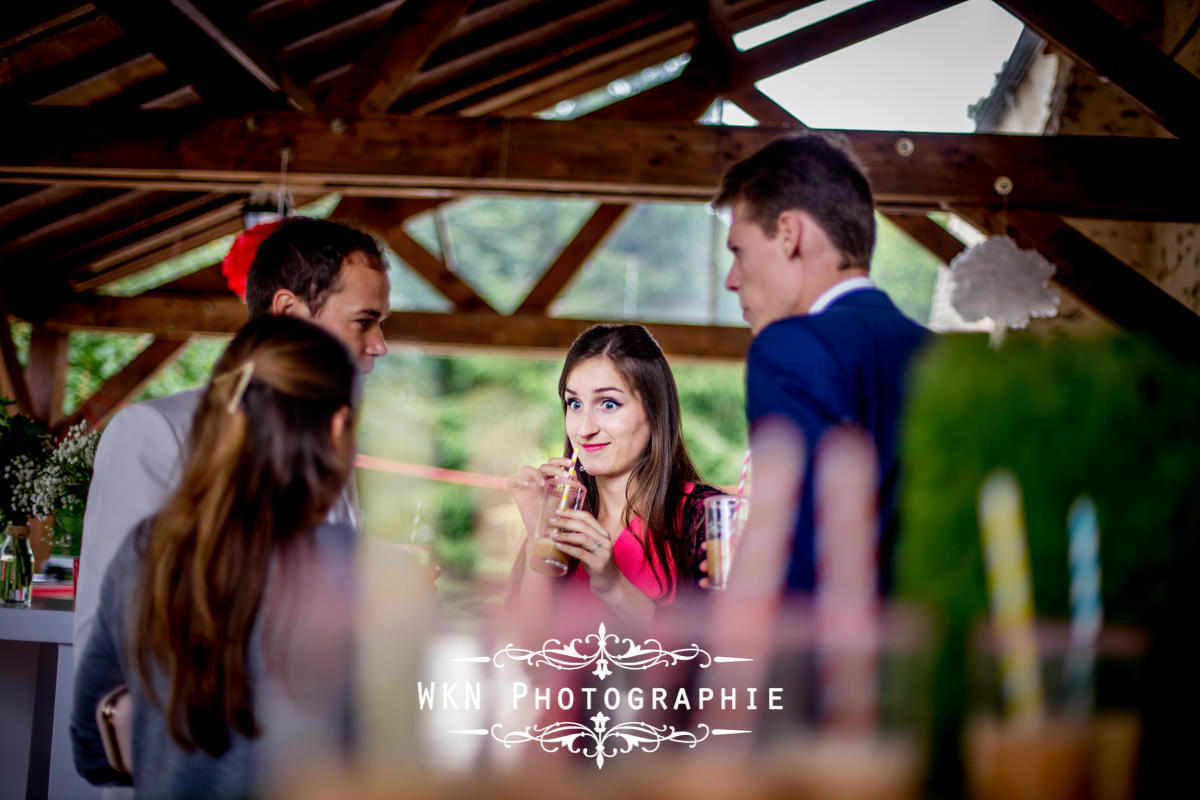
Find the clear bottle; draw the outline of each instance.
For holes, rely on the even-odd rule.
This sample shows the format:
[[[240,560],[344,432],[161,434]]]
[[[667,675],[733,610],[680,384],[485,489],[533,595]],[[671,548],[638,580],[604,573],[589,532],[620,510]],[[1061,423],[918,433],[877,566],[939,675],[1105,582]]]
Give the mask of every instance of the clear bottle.
[[[30,607],[32,599],[33,573],[33,555],[29,537],[31,532],[28,526],[18,525],[8,525],[4,532],[3,541],[0,545],[0,605],[7,607]]]

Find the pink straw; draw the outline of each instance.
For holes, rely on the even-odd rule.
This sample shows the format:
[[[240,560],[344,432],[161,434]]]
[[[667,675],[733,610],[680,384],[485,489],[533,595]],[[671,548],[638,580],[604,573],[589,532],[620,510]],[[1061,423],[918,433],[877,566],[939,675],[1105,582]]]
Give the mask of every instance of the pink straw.
[[[740,507],[742,502],[750,465],[751,457],[751,451],[748,445],[745,455],[736,494],[737,500],[737,506]]]

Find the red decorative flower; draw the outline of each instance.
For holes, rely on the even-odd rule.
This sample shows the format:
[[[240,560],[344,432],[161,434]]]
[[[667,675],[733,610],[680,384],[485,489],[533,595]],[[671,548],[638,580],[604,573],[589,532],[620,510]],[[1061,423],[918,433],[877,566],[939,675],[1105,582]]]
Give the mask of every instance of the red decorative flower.
[[[277,220],[257,225],[239,235],[235,240],[229,252],[222,262],[221,270],[230,289],[241,299],[245,300],[247,276],[250,268],[260,244],[278,228],[282,221]]]

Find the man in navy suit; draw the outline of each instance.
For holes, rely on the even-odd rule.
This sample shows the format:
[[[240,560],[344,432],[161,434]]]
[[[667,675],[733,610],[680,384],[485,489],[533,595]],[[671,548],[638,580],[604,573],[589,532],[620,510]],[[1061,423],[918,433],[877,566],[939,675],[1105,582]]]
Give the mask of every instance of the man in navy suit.
[[[868,276],[875,239],[874,201],[867,178],[844,143],[824,135],[808,134],[780,138],[733,166],[726,173],[712,206],[731,210],[727,244],[734,258],[724,286],[737,294],[754,339],[747,357],[747,414],[752,434],[759,421],[782,415],[800,427],[806,441],[805,470],[788,583],[793,591],[810,592],[814,586],[813,454],[822,434],[836,423],[853,422],[874,438],[879,458],[880,588],[887,592],[895,530],[895,499],[898,476],[897,436],[909,361],[931,335],[926,329],[902,314]]]

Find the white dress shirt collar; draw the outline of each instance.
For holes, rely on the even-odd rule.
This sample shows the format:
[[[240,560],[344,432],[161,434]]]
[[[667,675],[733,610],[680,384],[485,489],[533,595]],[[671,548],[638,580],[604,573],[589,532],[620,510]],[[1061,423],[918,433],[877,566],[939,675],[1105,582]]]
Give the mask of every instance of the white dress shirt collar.
[[[847,279],[836,284],[827,290],[813,303],[808,312],[810,314],[820,313],[827,309],[832,303],[845,294],[862,289],[875,288],[874,282],[868,277],[862,276]]]

